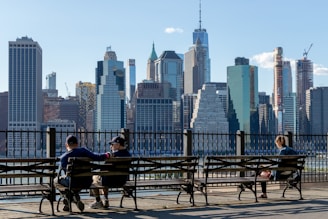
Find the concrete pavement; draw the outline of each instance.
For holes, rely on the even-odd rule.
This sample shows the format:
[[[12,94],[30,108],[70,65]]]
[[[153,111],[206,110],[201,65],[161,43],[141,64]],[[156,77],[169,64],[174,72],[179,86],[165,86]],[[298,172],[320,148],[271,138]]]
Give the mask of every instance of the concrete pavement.
[[[142,194],[138,199],[138,205],[141,211],[133,211],[134,206],[131,198],[124,201],[124,208],[119,208],[119,195],[114,195],[110,196],[110,209],[95,210],[87,207],[93,200],[88,196],[81,197],[86,205],[84,213],[79,213],[75,205],[71,215],[66,212],[55,212],[56,216],[43,215],[36,212],[38,210],[39,198],[34,201],[26,200],[0,200],[0,219],[15,218],[43,218],[47,219],[56,218],[82,218],[86,219],[90,218],[137,219],[183,219],[188,218],[195,219],[202,218],[206,219],[227,218],[237,219],[238,218],[283,218],[294,219],[303,217],[311,219],[314,218],[327,218],[328,208],[328,187],[324,184],[315,184],[309,185],[303,184],[303,194],[304,200],[298,200],[298,194],[296,190],[289,190],[286,194],[286,198],[281,198],[282,189],[274,188],[268,188],[269,199],[261,199],[255,204],[254,197],[251,192],[243,192],[241,201],[237,200],[238,193],[235,188],[225,188],[213,191],[209,197],[210,206],[205,206],[204,201],[204,197],[198,193],[195,196],[196,206],[191,207],[186,196],[181,196],[181,202],[178,206],[175,202],[176,193],[160,193]],[[43,206],[43,210],[46,214],[50,214],[50,206],[46,200]]]

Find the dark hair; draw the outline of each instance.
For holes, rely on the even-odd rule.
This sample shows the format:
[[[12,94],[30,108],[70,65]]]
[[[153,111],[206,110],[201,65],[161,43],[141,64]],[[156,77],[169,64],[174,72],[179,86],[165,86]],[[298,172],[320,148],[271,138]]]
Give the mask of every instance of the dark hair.
[[[67,135],[66,142],[65,143],[69,145],[79,144],[78,143],[77,138],[75,136],[71,135],[69,135],[68,137]]]

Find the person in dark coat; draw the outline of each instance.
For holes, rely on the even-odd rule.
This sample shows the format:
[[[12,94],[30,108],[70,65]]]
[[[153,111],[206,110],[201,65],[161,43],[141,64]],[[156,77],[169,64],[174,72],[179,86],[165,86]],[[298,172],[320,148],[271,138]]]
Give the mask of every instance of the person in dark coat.
[[[68,188],[70,180],[72,188],[77,187],[75,188],[84,187],[89,187],[92,183],[92,178],[88,177],[81,179],[81,176],[77,179],[71,178],[66,176],[66,170],[69,158],[72,157],[86,157],[96,161],[103,161],[110,157],[110,153],[102,153],[100,154],[94,153],[85,147],[79,147],[77,138],[73,135],[69,135],[66,139],[65,144],[67,151],[59,157],[60,159],[60,165],[59,176],[55,178],[54,183],[56,187],[60,184]],[[73,201],[77,206],[81,212],[84,210],[84,203],[80,199],[79,192],[81,191],[78,189],[74,190],[72,194],[62,194],[65,196],[63,201],[64,205],[63,211],[69,211],[68,202],[68,196],[66,195],[71,195]]]
[[[285,137],[282,135],[278,135],[275,140],[275,143],[278,149],[279,149],[279,154],[277,155],[297,155],[297,153],[294,149],[290,147],[285,144]],[[282,179],[288,177],[290,177],[290,175],[281,175],[280,171],[274,171],[270,172],[268,171],[264,171],[259,175],[262,177],[266,177],[270,179],[271,180],[275,180]],[[267,183],[265,182],[261,182],[261,184],[262,194],[258,197],[261,198],[267,198]],[[278,165],[282,166],[284,164],[282,163]]]
[[[123,186],[128,179],[128,176],[124,175],[111,176],[107,176],[101,177],[97,175],[93,177],[93,183],[96,185],[101,185],[109,187],[105,189],[92,189],[90,190],[90,194],[91,196],[95,196],[96,200],[92,203],[91,202],[90,208],[95,209],[109,208],[108,192],[108,188],[119,188]],[[127,149],[125,145],[125,139],[119,136],[116,136],[109,142],[111,149],[110,157],[131,157],[131,155]],[[100,197],[101,194],[105,195],[104,196],[104,201],[103,203]],[[115,169],[115,166],[111,167]]]

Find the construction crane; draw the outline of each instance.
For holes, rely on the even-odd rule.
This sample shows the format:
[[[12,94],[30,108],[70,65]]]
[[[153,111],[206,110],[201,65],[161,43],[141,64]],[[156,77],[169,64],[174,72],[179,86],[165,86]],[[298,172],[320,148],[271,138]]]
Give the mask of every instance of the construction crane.
[[[70,95],[70,94],[66,81],[65,83],[67,95],[68,98]]]
[[[307,56],[313,44],[312,42],[311,44],[307,51],[304,49],[303,55],[304,59],[307,59]]]

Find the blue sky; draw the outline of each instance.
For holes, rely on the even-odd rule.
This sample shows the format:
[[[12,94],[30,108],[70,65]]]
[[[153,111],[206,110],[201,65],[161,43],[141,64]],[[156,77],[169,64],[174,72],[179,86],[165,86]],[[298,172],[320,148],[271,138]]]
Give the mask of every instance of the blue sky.
[[[116,52],[119,61],[125,61],[130,58],[136,59],[137,82],[141,82],[146,76],[147,61],[150,55],[153,41],[158,57],[164,50],[173,50],[177,53],[183,53],[187,52],[192,43],[192,32],[199,27],[199,0],[68,0],[0,0],[0,73],[2,78],[0,82],[0,92],[8,91],[8,41],[15,41],[17,37],[27,36],[38,42],[43,49],[43,85],[45,89],[45,76],[53,71],[57,73],[57,88],[61,96],[67,96],[65,82],[71,95],[75,94],[75,83],[79,81],[95,83],[95,69],[97,61],[102,60],[107,47],[111,46],[112,50]],[[305,1],[279,0],[272,1],[260,0],[202,0],[202,27],[206,29],[209,35],[209,49],[211,61],[211,82],[226,82],[226,67],[233,65],[235,57],[245,57],[250,59],[250,63],[259,67],[259,90],[271,94],[273,85],[272,54],[274,48],[279,46],[283,47],[285,59],[291,61],[303,58],[303,52],[313,43],[307,58],[314,62],[314,86],[328,86],[328,42],[327,15],[328,1],[324,0]]]

